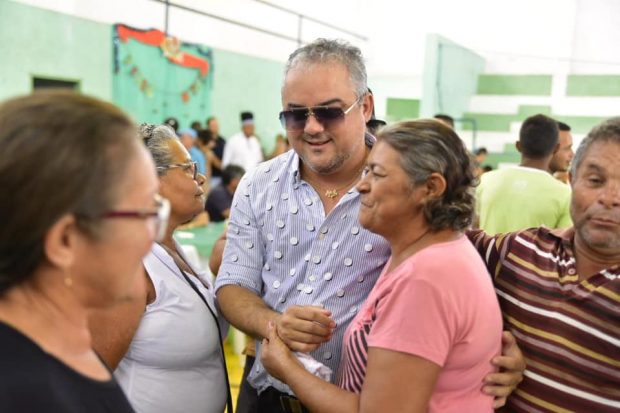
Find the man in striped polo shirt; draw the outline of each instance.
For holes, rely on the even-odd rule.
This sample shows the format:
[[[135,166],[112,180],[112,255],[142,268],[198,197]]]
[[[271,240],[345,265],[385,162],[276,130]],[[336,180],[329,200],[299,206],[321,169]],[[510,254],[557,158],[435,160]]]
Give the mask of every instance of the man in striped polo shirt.
[[[527,363],[524,379],[506,403],[506,411],[525,412],[618,412],[620,406],[620,118],[613,118],[595,127],[581,144],[571,165],[570,176],[572,189],[571,212],[574,228],[553,230],[543,227],[490,236],[481,231],[471,231],[469,235],[485,261],[494,279],[506,326],[516,336]]]

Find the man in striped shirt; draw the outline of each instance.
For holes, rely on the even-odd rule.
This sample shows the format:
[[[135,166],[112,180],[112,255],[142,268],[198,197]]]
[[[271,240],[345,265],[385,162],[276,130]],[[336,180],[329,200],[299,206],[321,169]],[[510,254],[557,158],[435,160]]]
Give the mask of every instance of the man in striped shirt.
[[[570,172],[572,189],[571,212],[574,228],[551,230],[543,227],[490,236],[481,231],[471,231],[468,235],[485,261],[494,281],[506,325],[516,337],[528,363],[523,380],[507,402],[506,411],[525,412],[618,412],[620,406],[620,118],[613,118],[594,128],[581,144],[573,161]]]

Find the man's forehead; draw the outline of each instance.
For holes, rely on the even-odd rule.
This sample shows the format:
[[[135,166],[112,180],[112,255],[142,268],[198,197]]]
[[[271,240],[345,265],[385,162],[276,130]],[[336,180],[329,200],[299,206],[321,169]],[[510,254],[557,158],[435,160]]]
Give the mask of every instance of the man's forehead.
[[[620,143],[612,141],[603,141],[599,142],[594,142],[588,149],[583,158],[581,168],[607,170],[611,169],[616,170],[620,170],[620,162],[618,156],[620,152]]]

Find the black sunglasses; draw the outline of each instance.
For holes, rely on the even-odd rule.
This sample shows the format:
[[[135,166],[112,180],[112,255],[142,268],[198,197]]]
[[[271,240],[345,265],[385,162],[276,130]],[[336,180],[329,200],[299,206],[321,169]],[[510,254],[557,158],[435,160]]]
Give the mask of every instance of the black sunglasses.
[[[345,110],[339,107],[321,106],[296,108],[283,111],[279,113],[279,118],[284,129],[291,132],[300,132],[304,130],[307,120],[310,115],[314,116],[317,121],[322,124],[324,128],[328,128],[329,126],[341,121],[353,108],[359,102],[361,98],[358,98],[352,105]]]

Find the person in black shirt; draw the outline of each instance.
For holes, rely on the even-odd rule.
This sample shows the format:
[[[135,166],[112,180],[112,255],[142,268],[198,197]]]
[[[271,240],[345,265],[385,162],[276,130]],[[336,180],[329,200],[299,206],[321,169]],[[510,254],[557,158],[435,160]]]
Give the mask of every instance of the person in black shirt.
[[[223,221],[229,217],[233,196],[241,178],[245,174],[245,170],[241,167],[236,165],[229,165],[223,170],[222,177],[222,183],[211,190],[208,195],[205,205],[205,209],[209,215],[211,221],[218,222]]]
[[[126,114],[111,104],[71,92],[56,91],[15,98],[0,105],[0,213],[3,221],[0,233],[0,412],[94,412],[127,413],[133,409],[109,370],[92,348],[88,314],[95,310],[103,310],[132,299],[137,292],[144,289],[144,274],[141,260],[166,225],[168,202],[157,197],[158,183],[153,161],[138,139],[136,127]]]

